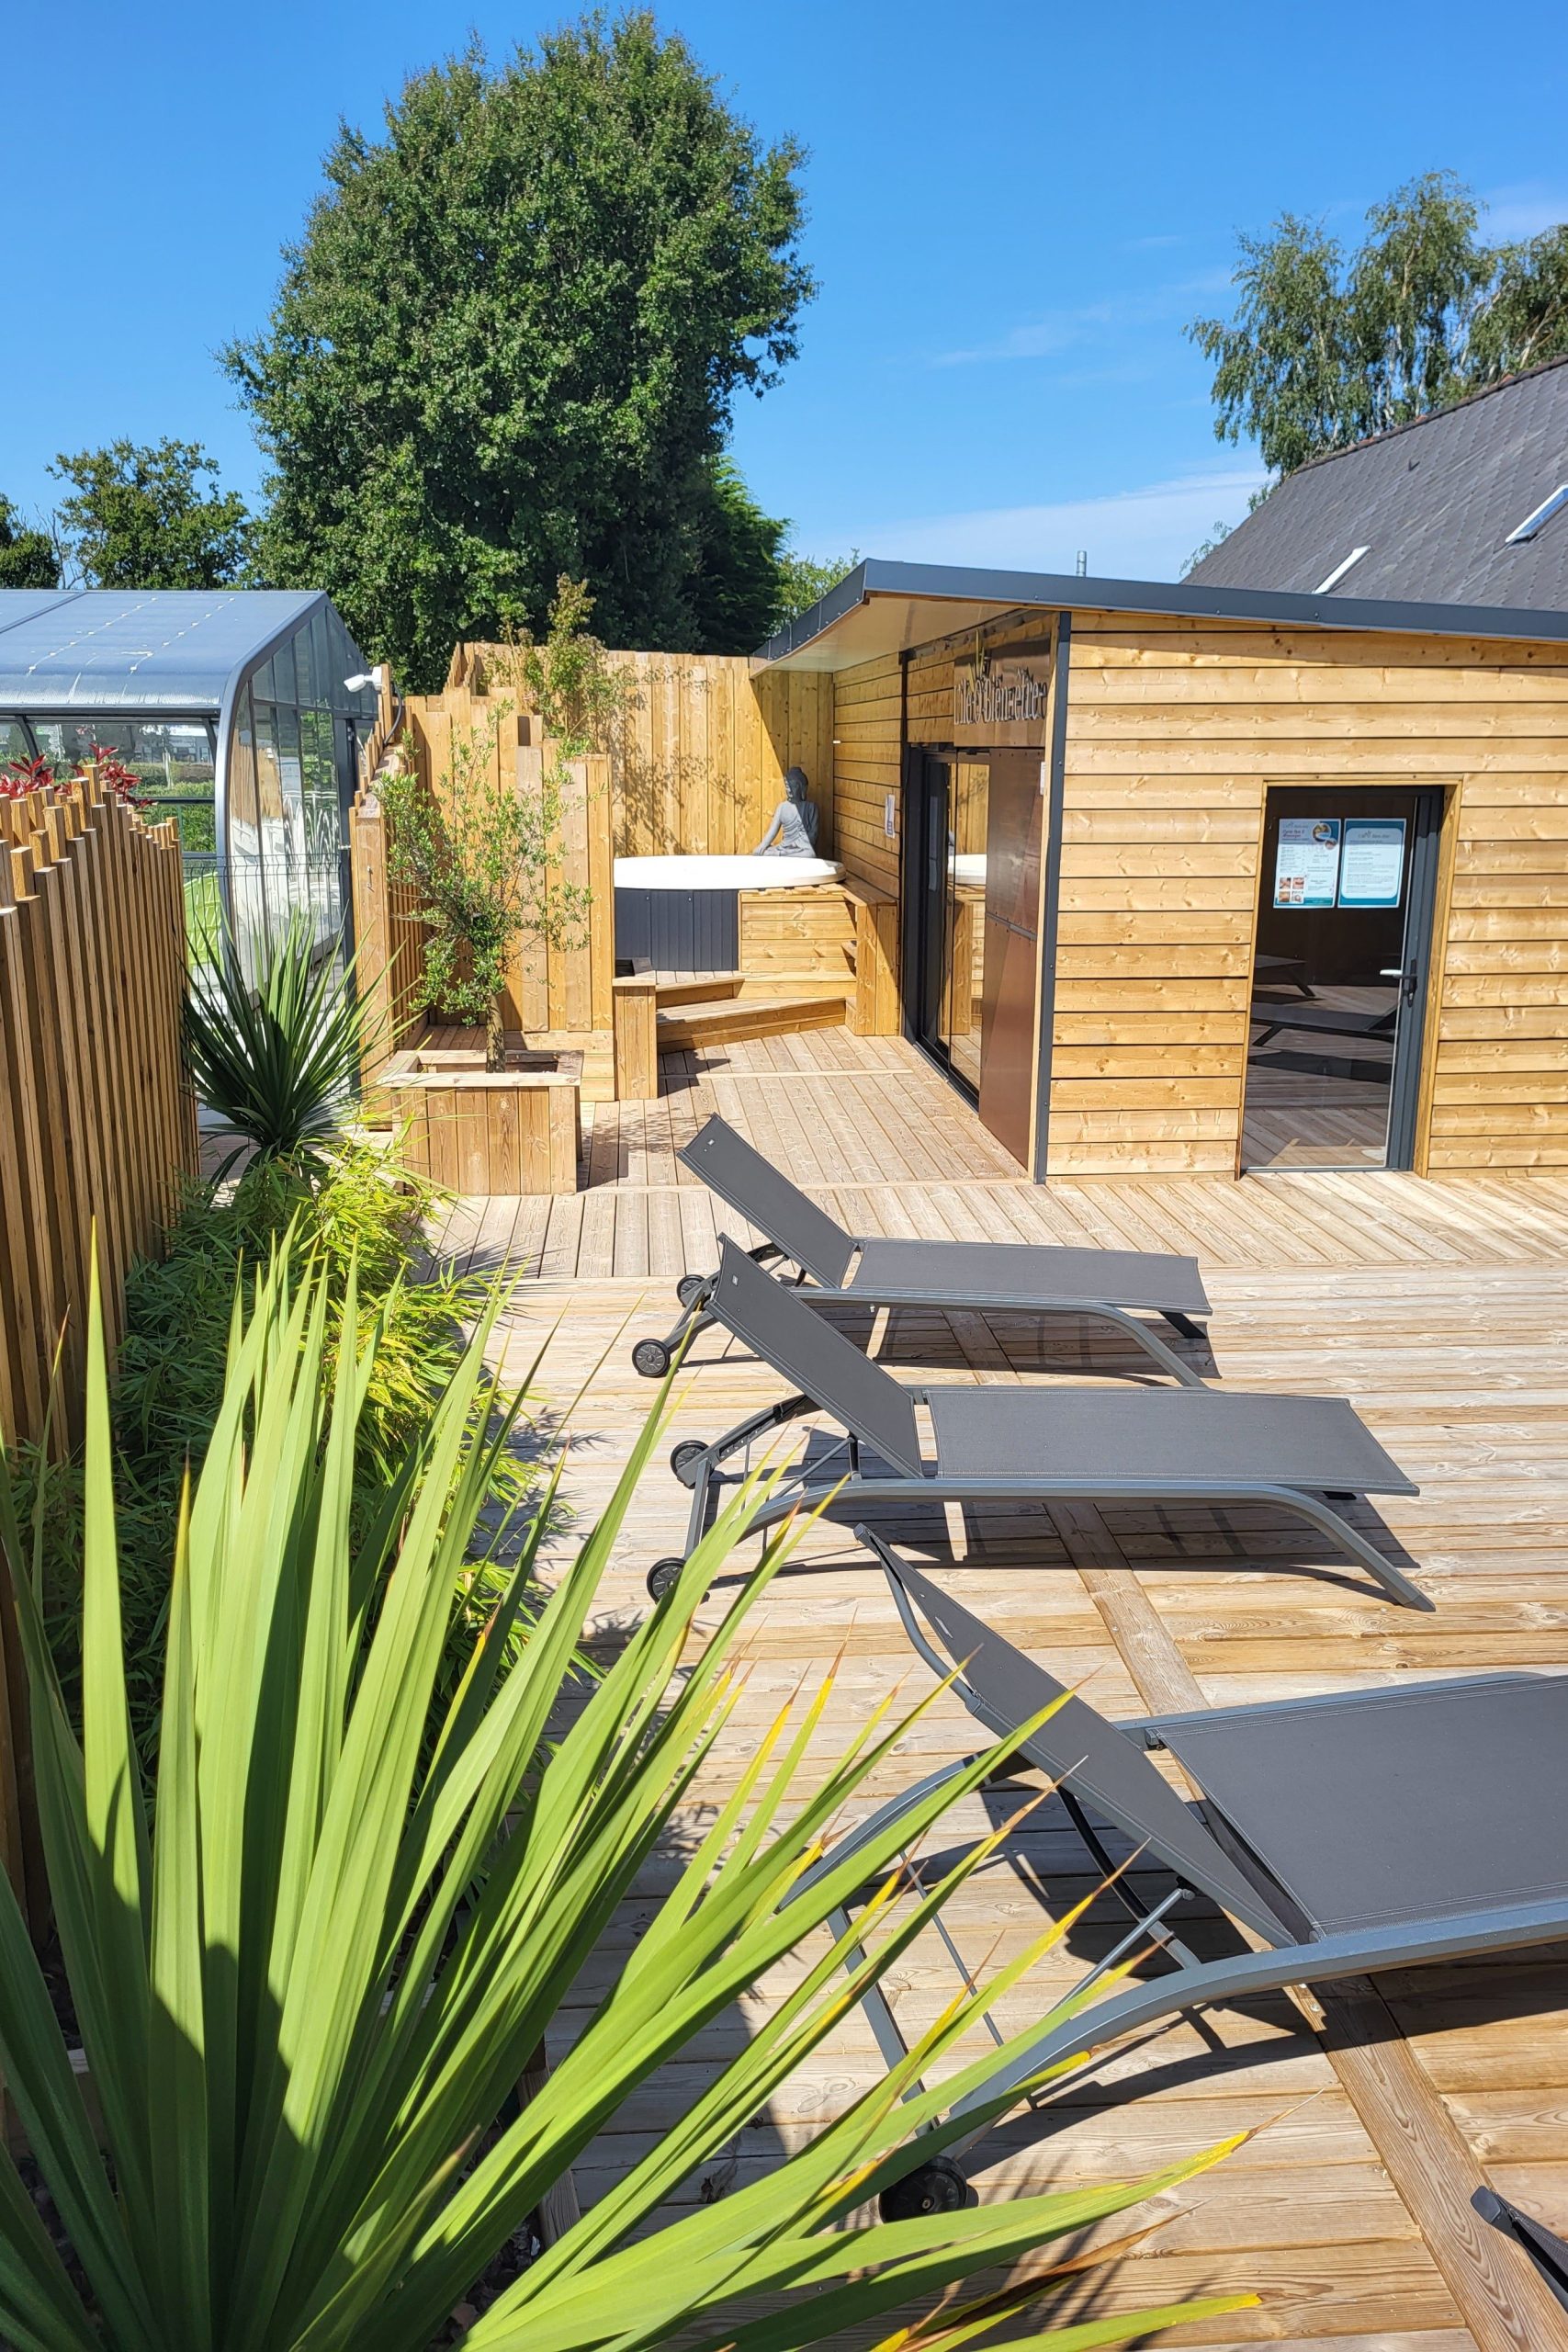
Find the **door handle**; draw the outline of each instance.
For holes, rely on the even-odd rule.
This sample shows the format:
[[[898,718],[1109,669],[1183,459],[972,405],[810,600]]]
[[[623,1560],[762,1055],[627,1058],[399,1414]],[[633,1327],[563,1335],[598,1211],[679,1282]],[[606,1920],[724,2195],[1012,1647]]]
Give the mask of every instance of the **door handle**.
[[[1408,965],[1398,967],[1384,967],[1380,969],[1379,977],[1394,978],[1401,983],[1401,996],[1405,1001],[1414,1001],[1418,978],[1417,961],[1413,957]]]

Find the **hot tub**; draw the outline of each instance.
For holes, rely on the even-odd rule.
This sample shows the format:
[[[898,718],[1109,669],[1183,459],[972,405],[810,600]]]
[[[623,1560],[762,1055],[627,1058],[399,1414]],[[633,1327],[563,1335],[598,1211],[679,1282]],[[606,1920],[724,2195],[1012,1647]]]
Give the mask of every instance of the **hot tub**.
[[[614,866],[615,953],[617,959],[642,957],[664,971],[735,971],[739,965],[739,897],[742,891],[785,889],[838,879],[843,868],[829,861],[816,858],[695,854],[617,858]]]

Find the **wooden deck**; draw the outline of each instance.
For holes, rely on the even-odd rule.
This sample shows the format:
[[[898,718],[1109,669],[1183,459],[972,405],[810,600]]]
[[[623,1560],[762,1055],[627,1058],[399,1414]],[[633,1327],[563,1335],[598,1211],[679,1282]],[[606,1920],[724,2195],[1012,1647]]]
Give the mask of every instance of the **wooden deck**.
[[[716,1107],[857,1230],[1196,1248],[1214,1302],[1212,1367],[1229,1387],[1346,1393],[1423,1490],[1381,1513],[1385,1537],[1438,1605],[1429,1617],[1397,1610],[1268,1514],[1179,1509],[977,1514],[961,1526],[912,1517],[895,1532],[932,1562],[963,1557],[965,1600],[1108,1711],[1230,1702],[1486,1668],[1568,1666],[1568,1177],[1510,1181],[1301,1172],[1030,1187],[946,1085],[898,1043],[825,1032],[671,1061],[658,1104],[595,1108],[587,1139],[587,1188],[573,1200],[458,1204],[443,1247],[475,1264],[527,1259],[506,1335],[508,1363],[520,1372],[543,1342],[542,1424],[570,1408],[570,1499],[585,1515],[605,1496],[654,1392],[629,1370],[631,1339],[669,1327],[675,1273],[712,1262],[713,1204],[673,1162],[673,1148]],[[982,2197],[1146,2170],[1244,2126],[1256,2134],[1228,2164],[1163,2201],[1161,2229],[1066,2303],[1063,2319],[1228,2290],[1255,2289],[1262,2310],[1156,2340],[1222,2346],[1283,2341],[1304,2352],[1482,2352],[1568,2343],[1568,2322],[1525,2262],[1469,2210],[1483,2179],[1568,2233],[1568,1953],[1347,1984],[1319,2011],[1278,1997],[1143,2036],[1049,2109],[998,2132],[976,2177]],[[846,1733],[896,1683],[924,1693],[885,1591],[843,1528],[822,1524],[759,1611],[742,1713],[701,1791],[709,1805],[735,1771],[749,1736],[801,1684],[837,1670],[825,1736]],[[1112,1377],[1135,1368],[1108,1340],[1068,1327],[1044,1347],[1024,1322],[900,1315],[878,1335],[884,1360],[964,1382]],[[968,1962],[984,1971],[1087,1889],[1081,1859],[1055,1804],[953,1905],[949,1920]],[[762,2165],[874,2073],[875,2049],[857,2018],[743,2138],[739,2177]],[[678,1394],[672,1434],[712,1434],[778,1391],[764,1368],[708,1335]],[[645,1568],[681,1543],[687,1496],[660,1464],[649,1476],[605,1596],[604,1639],[642,1606]],[[579,2172],[586,2199],[634,2155],[747,2023],[728,2018],[607,2132]],[[1109,1911],[999,2009],[1003,2028],[1021,2027],[1109,1939]],[[974,1743],[970,1720],[947,1702],[926,1717],[876,1796]],[[893,1988],[900,2018],[918,2029],[953,1987],[936,1947],[901,1964]],[[645,1906],[670,1867],[660,1861],[638,1894]],[[637,1934],[634,1903],[610,1942]]]

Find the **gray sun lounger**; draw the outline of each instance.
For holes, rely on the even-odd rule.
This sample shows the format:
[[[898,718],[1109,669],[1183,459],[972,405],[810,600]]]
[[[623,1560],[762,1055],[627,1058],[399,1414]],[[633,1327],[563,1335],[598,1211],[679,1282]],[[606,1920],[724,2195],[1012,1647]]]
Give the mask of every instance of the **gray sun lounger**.
[[[967,1711],[995,1736],[1007,1737],[1058,1697],[1064,1703],[1021,1744],[1009,1772],[1033,1768],[1051,1779],[1097,1867],[1109,1877],[1117,1865],[1101,1839],[1108,1826],[1175,1875],[1175,1888],[1153,1901],[1123,1870],[1110,1891],[1134,1918],[1130,1933],[1087,1973],[1086,1985],[1132,1956],[1158,1951],[1171,1967],[1121,1986],[1075,2019],[1046,2023],[1036,2041],[966,2105],[972,2109],[1056,2064],[1184,2011],[1292,1985],[1540,1945],[1568,1933],[1568,1675],[1516,1673],[1405,1685],[1111,1724],[961,1605],[866,1527],[855,1532],[883,1566],[908,1638],[936,1675],[948,1677]],[[1192,1894],[1208,1898],[1265,1945],[1203,1961],[1172,1929],[1169,1914]],[[887,2199],[897,2211],[958,2202],[963,2176],[944,2161],[901,2180]],[[812,1876],[833,1868],[959,1766],[949,1766],[886,1804],[829,1852]],[[886,2060],[901,2061],[906,2049],[886,2001],[874,1989],[865,2007]],[[1169,1750],[1201,1793],[1201,1806],[1187,1804],[1149,1760],[1149,1749]]]
[[[855,1506],[988,1500],[1271,1503],[1311,1523],[1358,1560],[1393,1598],[1417,1610],[1433,1606],[1416,1586],[1335,1510],[1325,1497],[1417,1492],[1344,1399],[1225,1393],[1205,1387],[1122,1389],[1060,1385],[908,1387],[900,1383],[726,1237],[710,1301],[715,1317],[790,1382],[797,1392],[753,1414],[712,1443],[685,1439],[671,1453],[671,1469],[693,1491],[686,1555],[701,1538],[715,1480],[724,1462],[796,1418],[824,1413],[846,1433],[833,1458],[786,1475],[754,1522],[761,1529],[826,1498],[839,1484]],[[683,1562],[672,1556],[655,1563],[647,1584],[656,1599],[670,1588]],[[931,1417],[936,1459],[926,1462],[914,1411],[922,1401]]]
[[[855,1304],[1094,1317],[1120,1328],[1167,1373],[1187,1385],[1201,1385],[1201,1377],[1137,1318],[1138,1312],[1157,1315],[1189,1340],[1202,1337],[1192,1318],[1211,1312],[1196,1258],[1182,1255],[1049,1245],[853,1237],[720,1118],[715,1115],[676,1156],[768,1240],[751,1254],[760,1262],[791,1262],[817,1286],[804,1296]],[[677,1286],[683,1315],[666,1338],[641,1340],[632,1351],[635,1368],[648,1377],[663,1378],[678,1348],[712,1322],[713,1277],[693,1275]]]

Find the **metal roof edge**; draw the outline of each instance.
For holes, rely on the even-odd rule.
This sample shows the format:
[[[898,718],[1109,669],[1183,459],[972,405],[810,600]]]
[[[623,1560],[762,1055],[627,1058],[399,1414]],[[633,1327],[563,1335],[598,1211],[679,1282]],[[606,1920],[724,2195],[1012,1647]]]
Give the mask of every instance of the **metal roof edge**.
[[[773,634],[752,658],[762,662],[771,662],[799,648],[867,598],[866,580],[868,572],[890,568],[864,559],[821,598]]]
[[[1434,636],[1557,641],[1568,639],[1568,612],[1241,589],[918,563],[867,558],[824,597],[771,638],[754,658],[765,665],[784,660],[821,638],[842,616],[877,595],[1083,611],[1109,611]]]

